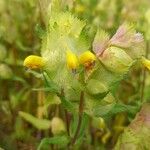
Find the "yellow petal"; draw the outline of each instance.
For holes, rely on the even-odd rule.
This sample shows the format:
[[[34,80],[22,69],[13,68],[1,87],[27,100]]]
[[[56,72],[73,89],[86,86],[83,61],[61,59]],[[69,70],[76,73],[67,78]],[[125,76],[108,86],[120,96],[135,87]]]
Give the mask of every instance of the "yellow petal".
[[[84,53],[80,55],[79,59],[80,63],[84,65],[88,63],[94,62],[96,59],[95,55],[91,52],[89,51],[88,51],[84,52]]]
[[[146,59],[147,58],[142,57],[142,61],[141,59],[143,65],[148,69],[150,70],[150,60]]]
[[[76,70],[79,64],[78,65],[78,60],[76,55],[70,51],[68,49],[67,54],[67,58],[66,56],[67,61],[67,65],[69,69]]]
[[[42,68],[45,64],[45,62],[43,58],[39,56],[33,55],[29,55],[31,56],[26,57],[23,64],[24,66],[31,69],[35,69]]]

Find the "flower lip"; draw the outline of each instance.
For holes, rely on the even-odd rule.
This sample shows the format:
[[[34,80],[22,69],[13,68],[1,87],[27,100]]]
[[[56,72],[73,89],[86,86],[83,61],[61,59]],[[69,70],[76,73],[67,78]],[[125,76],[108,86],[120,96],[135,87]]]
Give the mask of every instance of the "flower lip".
[[[25,67],[32,69],[38,69],[44,67],[45,63],[44,59],[42,57],[34,55],[30,55],[26,57],[23,64]]]
[[[80,63],[86,66],[88,64],[94,63],[96,59],[96,57],[93,53],[89,51],[86,51],[80,55],[79,59]]]
[[[67,67],[72,70],[76,70],[79,65],[78,63],[78,59],[76,55],[72,52],[69,50],[67,50],[66,55]]]

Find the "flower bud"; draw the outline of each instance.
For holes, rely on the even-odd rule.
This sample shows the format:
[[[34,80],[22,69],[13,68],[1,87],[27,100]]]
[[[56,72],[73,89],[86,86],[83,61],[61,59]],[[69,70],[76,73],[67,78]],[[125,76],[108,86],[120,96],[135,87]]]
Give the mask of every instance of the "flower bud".
[[[59,134],[66,131],[65,125],[62,119],[58,118],[59,117],[54,117],[51,122],[51,130],[54,135]]]
[[[150,60],[146,59],[147,58],[142,57],[141,61],[144,66],[148,69],[150,70]]]
[[[32,69],[36,69],[44,67],[45,63],[44,59],[42,57],[34,55],[29,55],[31,56],[26,57],[23,64],[25,67]]]
[[[79,58],[79,62],[87,68],[91,67],[91,65],[93,65],[96,59],[95,55],[91,52],[89,51],[85,51],[87,52],[82,53]]]
[[[70,51],[68,49],[67,54],[67,58],[66,56],[67,64],[68,69],[71,69],[72,71],[76,70],[79,64],[78,65],[78,60],[76,55]]]

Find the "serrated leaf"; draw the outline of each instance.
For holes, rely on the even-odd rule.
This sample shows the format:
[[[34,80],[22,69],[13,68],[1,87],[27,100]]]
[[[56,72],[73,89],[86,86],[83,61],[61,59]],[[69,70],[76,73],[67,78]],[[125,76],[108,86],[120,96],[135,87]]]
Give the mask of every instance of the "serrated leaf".
[[[108,113],[103,116],[106,117],[110,117],[118,113],[125,112],[132,113],[138,110],[136,107],[130,105],[126,105],[121,103],[116,103]]]
[[[94,108],[93,112],[94,110],[94,116],[99,117],[101,117],[109,113],[112,108],[112,106],[113,108],[115,104],[113,102],[112,104],[108,104],[108,105],[101,106]]]
[[[28,122],[38,129],[41,130],[45,130],[49,129],[51,125],[51,121],[46,119],[40,119],[35,117],[28,113],[20,111],[19,114],[20,118],[21,117]]]
[[[55,144],[60,146],[64,146],[68,144],[69,142],[69,138],[65,135],[59,135],[61,136],[56,136],[49,138],[45,138],[41,140],[43,141],[41,141],[39,146],[38,146],[37,150],[41,150],[42,146],[46,145]]]
[[[119,27],[115,34],[114,35],[110,40],[111,44],[117,46],[125,48],[130,47],[133,41],[131,40],[135,40],[133,38],[135,33],[136,33],[133,25],[130,25],[126,23],[125,23],[120,26]]]
[[[66,63],[66,52],[68,49],[72,51],[75,55],[78,55],[79,53],[87,50],[88,46],[81,33],[82,30],[85,25],[85,22],[80,20],[72,15],[71,13],[67,12],[62,12],[60,13],[52,14],[50,18],[48,27],[47,28],[47,32],[42,41],[42,46],[41,53],[42,57],[46,60],[46,64],[44,69],[47,73],[51,79],[61,87],[69,86],[73,79],[74,81],[74,77],[72,74],[71,70],[68,69]],[[81,41],[78,39],[82,39]]]
[[[100,98],[94,99],[96,98],[88,95],[85,95],[85,100],[86,98],[85,105],[85,112],[90,115],[96,117],[101,117],[109,112],[114,106],[116,102],[116,101],[112,94],[110,93],[108,93],[105,97],[101,99]]]
[[[118,29],[114,35],[110,40],[110,45],[114,45],[114,46],[123,48],[124,49],[129,49],[125,51],[132,57],[130,58],[138,58],[142,56],[145,52],[144,53],[145,48],[143,35],[140,33],[136,33],[136,30],[135,30],[133,25],[131,24],[125,23],[121,25]]]

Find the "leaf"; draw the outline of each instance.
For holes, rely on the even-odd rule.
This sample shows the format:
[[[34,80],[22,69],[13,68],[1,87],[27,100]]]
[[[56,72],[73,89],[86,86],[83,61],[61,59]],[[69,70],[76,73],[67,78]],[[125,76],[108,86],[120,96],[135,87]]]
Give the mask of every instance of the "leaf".
[[[124,49],[130,57],[135,59],[139,58],[145,54],[145,47],[143,35],[140,33],[136,32],[136,30],[135,30],[133,25],[131,24],[125,23],[121,25],[118,29],[114,35],[110,40],[110,46],[114,46],[119,47]]]
[[[102,98],[97,98],[97,99],[94,97],[86,95],[85,96],[86,101],[85,102],[85,112],[90,115],[96,117],[101,117],[109,112],[116,103],[116,101],[112,94],[109,92],[105,97],[101,99]]]
[[[76,113],[74,113],[71,120],[70,125],[70,135],[72,138],[75,134],[77,125],[78,125],[78,114]]]
[[[87,128],[89,121],[89,117],[85,112],[82,117],[82,120],[80,128],[79,137],[79,138],[84,136],[85,132],[86,127]]]
[[[89,80],[92,79],[98,80],[99,81],[110,90],[111,90],[114,85],[115,84],[120,82],[123,78],[124,77],[120,75],[110,71],[99,61],[99,63],[98,61],[96,65],[98,66],[95,66],[95,70],[93,71],[89,77]]]
[[[135,31],[133,27],[133,25],[126,24],[122,24],[118,29],[114,35],[110,40],[111,44],[114,45],[119,46],[125,48],[130,47],[131,45],[130,46],[132,38],[135,33]]]
[[[108,113],[104,115],[103,116],[107,118],[107,117],[111,117],[116,114],[119,113],[123,112],[134,113],[136,111],[137,113],[138,108],[134,107],[136,106],[127,105],[120,103],[116,103]]]
[[[102,83],[98,80],[92,79],[90,81],[89,79],[87,86],[86,86],[88,93],[95,97],[103,98],[107,95],[108,91],[108,88]]]
[[[22,78],[18,76],[13,76],[12,80],[20,82],[25,85],[28,86],[29,86],[27,82],[27,81]]]
[[[44,130],[49,129],[51,125],[51,121],[50,121],[46,119],[39,119],[35,117],[30,114],[25,112],[19,111],[19,116],[20,116],[35,127],[40,130]]]
[[[69,111],[70,112],[71,112],[75,113],[76,111],[76,109],[74,105],[72,105],[74,104],[67,100],[66,99],[64,96],[60,96],[61,104],[62,102],[63,107]]]
[[[55,136],[50,138],[46,138],[42,139],[37,149],[37,150],[41,150],[42,146],[46,145],[55,144],[60,146],[64,146],[68,144],[69,142],[69,138],[65,135],[61,135],[59,136]]]
[[[109,36],[106,32],[102,30],[98,30],[95,36],[93,43],[93,50],[97,56],[100,56],[107,47],[108,45],[109,40]]]
[[[61,100],[60,99],[56,94],[51,93],[49,94],[48,94],[45,100],[44,105],[45,109],[48,110],[46,109],[50,106],[48,105],[57,104],[55,105],[61,104]]]
[[[121,25],[118,29],[115,34],[110,40],[111,45],[119,46],[120,47],[124,48],[128,48],[134,45],[135,44],[137,44],[143,42],[143,38],[142,34],[138,33],[136,33],[136,32],[133,25],[130,25],[126,23],[125,23]]]
[[[53,82],[46,72],[43,72],[43,76],[46,86],[44,90],[47,91],[57,93],[59,93],[59,88],[57,84]]]
[[[95,107],[93,111],[94,111],[94,116],[98,117],[102,117],[108,114],[112,108],[113,108],[115,104],[113,102],[112,104],[108,104],[103,106]]]

